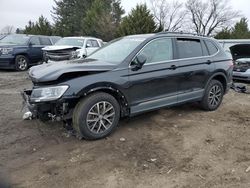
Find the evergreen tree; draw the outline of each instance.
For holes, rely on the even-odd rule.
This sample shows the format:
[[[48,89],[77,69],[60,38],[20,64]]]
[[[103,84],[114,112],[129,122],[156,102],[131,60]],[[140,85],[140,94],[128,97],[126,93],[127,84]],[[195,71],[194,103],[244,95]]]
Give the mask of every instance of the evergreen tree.
[[[114,38],[118,27],[120,23],[122,14],[124,14],[124,11],[121,6],[120,1],[121,0],[94,0],[94,1],[91,7],[87,12],[82,24],[83,32],[85,35],[89,35],[101,38],[105,41],[108,41]]]
[[[250,38],[250,33],[249,31],[247,18],[241,18],[241,20],[235,24],[234,29],[233,27],[232,32],[231,34],[232,38],[239,39],[243,39]]]
[[[56,5],[57,6],[53,7],[52,15],[54,19],[55,25],[55,32],[57,35],[66,36],[73,36],[82,35],[84,30],[83,26],[81,23],[81,21],[86,15],[87,10],[91,7],[93,0],[54,0]]]
[[[230,39],[232,37],[231,34],[231,30],[227,28],[223,29],[221,29],[223,30],[218,33],[217,34],[215,37],[217,39]]]
[[[249,31],[247,18],[241,18],[241,20],[235,24],[235,26],[231,29],[227,29],[229,28],[224,29],[215,36],[215,38],[220,39],[249,39],[250,37],[250,31]]]
[[[136,8],[132,9],[132,10],[128,16],[124,17],[122,21],[118,31],[118,35],[121,36],[133,34],[140,34],[147,33],[151,33],[156,31],[156,25],[154,21],[154,18],[150,11],[147,7],[146,4],[140,4],[142,5],[137,5]]]
[[[26,25],[24,30],[23,33],[28,34],[45,35],[51,35],[53,34],[53,30],[51,25],[47,19],[41,15],[36,23],[35,23],[31,21],[28,22],[28,25]]]

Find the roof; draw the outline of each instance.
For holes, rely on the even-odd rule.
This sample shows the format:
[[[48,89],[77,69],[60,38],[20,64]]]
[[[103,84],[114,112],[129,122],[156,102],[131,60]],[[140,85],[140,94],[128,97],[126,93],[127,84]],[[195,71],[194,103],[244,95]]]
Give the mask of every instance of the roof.
[[[66,38],[79,39],[95,39],[102,40],[100,39],[95,37],[87,36],[72,36],[68,37],[64,37],[62,38]]]
[[[157,35],[163,35],[177,37],[189,37],[204,38],[211,38],[211,37],[195,33],[179,32],[172,32],[165,31],[157,33]]]
[[[200,38],[210,38],[210,37],[197,34],[193,33],[176,32],[175,32],[161,32],[157,33],[146,34],[130,35],[125,37],[131,38],[136,37],[149,38],[155,36],[161,36],[159,35],[174,37],[185,37]]]
[[[8,34],[10,35],[14,35],[25,36],[30,37],[34,36],[47,37],[59,37],[62,38],[59,36],[51,36],[41,35],[37,35],[23,34]]]

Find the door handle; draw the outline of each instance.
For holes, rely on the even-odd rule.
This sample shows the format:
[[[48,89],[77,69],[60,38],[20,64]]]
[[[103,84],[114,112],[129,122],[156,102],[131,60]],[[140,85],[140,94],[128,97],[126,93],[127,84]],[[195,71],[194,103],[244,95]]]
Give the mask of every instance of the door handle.
[[[207,63],[205,63],[209,65],[213,62],[211,60],[207,60]]]
[[[171,64],[170,69],[173,70],[177,69],[177,66],[176,65],[172,65]]]

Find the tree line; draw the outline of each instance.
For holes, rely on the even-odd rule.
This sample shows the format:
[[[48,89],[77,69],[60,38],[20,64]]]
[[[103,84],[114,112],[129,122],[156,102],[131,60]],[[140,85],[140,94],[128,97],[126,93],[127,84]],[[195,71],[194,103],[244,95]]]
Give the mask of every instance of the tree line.
[[[177,0],[172,1],[164,0],[150,0],[149,5],[145,4],[138,4],[125,16],[125,11],[121,5],[121,0],[55,0],[55,5],[52,9],[53,24],[48,21],[44,16],[40,16],[36,22],[29,21],[22,33],[29,34],[54,35],[65,36],[93,36],[101,38],[105,41],[109,41],[117,37],[134,34],[151,33],[163,31],[174,31],[193,32],[208,36],[216,36],[216,38],[250,38],[249,31],[246,18],[242,18],[239,22],[235,22],[242,16],[240,12],[233,9],[228,0],[188,0],[184,3],[181,3]],[[237,23],[232,27],[233,23]]]

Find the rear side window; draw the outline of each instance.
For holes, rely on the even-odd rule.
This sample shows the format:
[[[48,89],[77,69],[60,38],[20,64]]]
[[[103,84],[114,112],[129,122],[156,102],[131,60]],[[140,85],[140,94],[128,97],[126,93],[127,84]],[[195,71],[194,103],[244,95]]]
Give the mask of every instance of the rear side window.
[[[186,58],[199,57],[203,56],[201,43],[200,40],[196,39],[188,39],[178,38],[177,41],[178,57],[181,59]]]
[[[205,43],[208,49],[209,53],[209,55],[213,55],[217,53],[218,51],[218,49],[213,42],[209,41],[205,41]]]
[[[51,45],[51,42],[49,38],[45,37],[40,37],[41,46],[42,45]]]
[[[30,44],[35,45],[40,45],[40,42],[38,37],[32,37],[30,41]]]
[[[140,53],[141,54],[145,55],[147,58],[147,60],[145,64],[160,62],[171,60],[173,59],[172,42],[172,40],[168,38],[160,38],[162,39],[158,39],[154,40],[146,45],[142,50]]]

